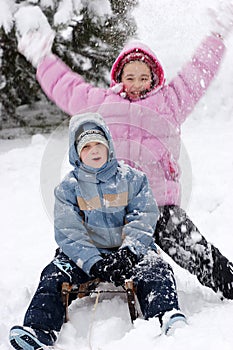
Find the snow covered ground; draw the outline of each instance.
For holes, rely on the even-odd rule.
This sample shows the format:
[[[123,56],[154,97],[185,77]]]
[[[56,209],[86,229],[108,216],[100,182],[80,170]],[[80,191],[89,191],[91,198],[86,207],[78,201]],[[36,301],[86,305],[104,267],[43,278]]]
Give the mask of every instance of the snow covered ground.
[[[0,141],[0,201],[1,227],[0,242],[2,263],[1,268],[0,295],[0,350],[9,350],[8,333],[11,326],[22,323],[25,310],[36,288],[41,270],[52,259],[55,247],[52,222],[45,196],[46,178],[49,183],[57,180],[52,179],[53,173],[46,170],[45,158],[48,153],[49,136],[34,135],[32,138]],[[98,305],[94,308],[95,298],[84,298],[73,303],[70,310],[71,321],[64,326],[58,344],[62,349],[125,350],[153,349],[162,350],[185,350],[203,350],[207,348],[214,349],[232,350],[233,342],[233,301],[221,301],[218,295],[200,285],[196,278],[174,264],[166,255],[165,257],[172,264],[176,276],[181,307],[188,318],[188,326],[177,331],[173,337],[155,337],[159,326],[154,320],[146,321],[138,319],[132,327],[130,322],[126,303],[123,297],[118,295],[101,295]],[[207,239],[215,244],[229,259],[233,261],[233,225],[232,206],[233,190],[232,186],[233,174],[233,107],[232,86],[233,68],[231,61],[233,50],[233,36],[227,40],[228,49],[219,74],[206,95],[183,126],[182,137],[186,157],[181,158],[182,167],[190,174],[188,158],[191,164],[191,197],[188,189],[184,191],[184,206],[193,220]],[[200,1],[158,0],[140,0],[140,7],[135,13],[139,28],[139,37],[153,48],[164,65],[168,81],[192,53],[210,26],[205,10],[208,5],[216,6],[217,0]],[[62,176],[67,166],[65,159],[61,172],[57,177]],[[51,162],[55,161],[59,149],[55,149],[54,158],[50,156]]]

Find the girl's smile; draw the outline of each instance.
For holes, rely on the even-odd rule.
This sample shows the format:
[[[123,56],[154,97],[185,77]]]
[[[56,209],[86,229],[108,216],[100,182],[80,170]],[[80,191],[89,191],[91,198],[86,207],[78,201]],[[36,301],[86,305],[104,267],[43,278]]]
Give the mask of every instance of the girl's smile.
[[[126,92],[127,96],[130,100],[136,100],[140,98],[145,92],[150,90],[152,81],[152,78],[150,69],[147,64],[141,61],[133,61],[126,64],[125,65],[123,69],[121,80],[124,86],[124,91]]]

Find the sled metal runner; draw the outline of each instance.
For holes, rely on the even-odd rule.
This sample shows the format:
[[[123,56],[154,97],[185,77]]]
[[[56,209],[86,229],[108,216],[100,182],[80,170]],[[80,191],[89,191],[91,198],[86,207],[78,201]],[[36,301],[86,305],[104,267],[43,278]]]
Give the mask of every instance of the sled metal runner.
[[[70,303],[70,300],[73,300],[77,298],[82,298],[94,294],[115,293],[113,294],[119,293],[126,294],[127,302],[131,320],[132,324],[138,316],[138,312],[136,308],[136,302],[134,286],[133,281],[130,280],[126,281],[124,286],[122,286],[122,290],[96,289],[101,282],[100,279],[95,279],[82,284],[78,287],[67,282],[63,282],[61,291],[62,301],[65,308],[65,322],[68,322],[69,318],[68,311],[68,307]]]

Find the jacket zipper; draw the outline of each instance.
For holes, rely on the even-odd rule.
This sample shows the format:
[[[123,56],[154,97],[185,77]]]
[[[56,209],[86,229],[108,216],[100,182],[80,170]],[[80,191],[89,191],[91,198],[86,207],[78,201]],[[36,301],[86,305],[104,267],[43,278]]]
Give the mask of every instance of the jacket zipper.
[[[108,228],[109,240],[113,246],[114,244],[114,242],[112,238],[112,234],[111,236],[109,230],[109,225],[107,219],[107,215],[106,211],[102,211],[103,220],[104,220],[106,228]],[[103,193],[100,182],[98,185],[97,183],[97,187],[100,200],[101,204],[101,206],[105,208],[105,204],[103,196]]]

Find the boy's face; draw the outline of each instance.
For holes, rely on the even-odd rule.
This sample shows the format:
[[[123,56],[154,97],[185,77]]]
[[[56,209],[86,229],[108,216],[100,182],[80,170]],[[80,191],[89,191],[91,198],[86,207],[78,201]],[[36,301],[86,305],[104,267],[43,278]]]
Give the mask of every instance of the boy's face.
[[[98,142],[90,142],[84,146],[81,151],[80,156],[81,161],[88,166],[95,168],[100,168],[107,162],[108,158],[108,151],[107,147],[103,144]]]
[[[130,100],[137,100],[142,96],[144,92],[150,90],[152,81],[152,78],[150,69],[146,63],[139,61],[133,61],[126,64],[125,65],[122,72],[121,82],[122,82],[124,86],[124,90]]]

